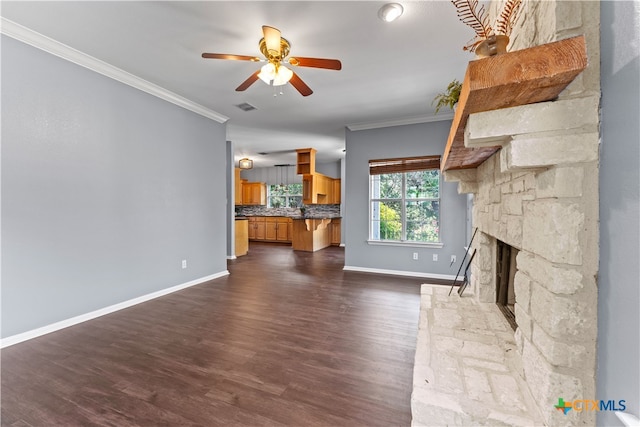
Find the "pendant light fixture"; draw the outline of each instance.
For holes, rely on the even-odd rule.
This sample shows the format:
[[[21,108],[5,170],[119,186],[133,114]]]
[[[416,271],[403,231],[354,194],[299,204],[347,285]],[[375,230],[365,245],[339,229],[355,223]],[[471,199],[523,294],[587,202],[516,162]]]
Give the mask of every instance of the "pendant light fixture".
[[[253,162],[251,159],[247,158],[243,158],[239,160],[239,168],[245,170],[254,168],[253,167]]]

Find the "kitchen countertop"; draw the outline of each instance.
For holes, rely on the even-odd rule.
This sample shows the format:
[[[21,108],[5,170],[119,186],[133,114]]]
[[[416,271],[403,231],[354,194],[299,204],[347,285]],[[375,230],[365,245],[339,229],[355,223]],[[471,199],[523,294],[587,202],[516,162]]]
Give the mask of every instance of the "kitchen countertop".
[[[326,218],[334,219],[338,219],[343,218],[339,215],[332,214],[320,215],[319,214],[300,216],[302,215],[286,215],[270,214],[264,215],[254,215],[240,216],[236,216],[236,219],[248,218],[249,217],[282,217],[296,219],[328,219]]]

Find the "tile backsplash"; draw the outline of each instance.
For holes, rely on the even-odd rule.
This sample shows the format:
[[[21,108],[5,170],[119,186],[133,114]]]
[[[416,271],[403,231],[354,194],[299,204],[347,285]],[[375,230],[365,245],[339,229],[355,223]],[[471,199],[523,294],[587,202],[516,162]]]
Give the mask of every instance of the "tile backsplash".
[[[300,208],[269,208],[265,206],[236,206],[235,211],[237,216],[276,216],[295,217],[300,216]],[[340,216],[340,204],[321,204],[317,205],[305,205],[306,213],[307,216],[321,216],[336,217]]]

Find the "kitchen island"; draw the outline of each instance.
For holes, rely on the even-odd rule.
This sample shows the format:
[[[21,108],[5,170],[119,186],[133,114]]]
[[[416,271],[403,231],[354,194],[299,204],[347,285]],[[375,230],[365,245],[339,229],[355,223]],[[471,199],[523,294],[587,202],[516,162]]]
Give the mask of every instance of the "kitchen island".
[[[290,244],[293,250],[314,252],[329,246],[341,246],[341,222],[342,218],[340,214],[339,205],[332,206],[307,206],[304,212],[297,208],[282,208],[244,207],[236,208],[236,217],[248,217],[248,242],[257,242]]]
[[[333,219],[331,218],[310,218],[301,217],[297,218],[293,218],[293,231],[292,246],[293,250],[312,252],[325,248],[331,245],[332,241],[332,229],[330,225]]]

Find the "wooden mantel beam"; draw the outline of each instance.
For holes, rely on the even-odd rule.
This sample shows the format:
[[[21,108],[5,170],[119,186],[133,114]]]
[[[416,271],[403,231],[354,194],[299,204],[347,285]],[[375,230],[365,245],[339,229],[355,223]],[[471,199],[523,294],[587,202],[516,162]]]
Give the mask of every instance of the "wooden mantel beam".
[[[469,114],[553,100],[587,67],[586,43],[583,35],[567,39],[521,50],[476,60],[469,62],[463,83],[459,100],[450,131],[441,165],[441,171],[461,169],[475,168],[497,151],[501,147],[465,148],[464,143],[464,131]]]

